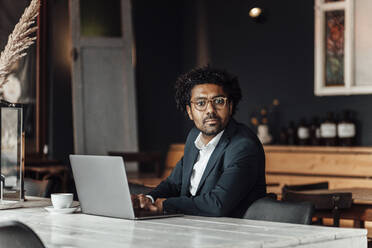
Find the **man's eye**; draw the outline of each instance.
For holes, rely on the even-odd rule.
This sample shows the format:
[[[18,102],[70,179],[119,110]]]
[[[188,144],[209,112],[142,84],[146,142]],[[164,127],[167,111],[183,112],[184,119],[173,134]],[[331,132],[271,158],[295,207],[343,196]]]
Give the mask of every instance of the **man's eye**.
[[[199,106],[205,106],[206,102],[205,100],[200,100],[196,102],[196,105]]]
[[[225,102],[224,98],[216,98],[215,100],[214,98],[214,103],[219,105],[223,105]]]

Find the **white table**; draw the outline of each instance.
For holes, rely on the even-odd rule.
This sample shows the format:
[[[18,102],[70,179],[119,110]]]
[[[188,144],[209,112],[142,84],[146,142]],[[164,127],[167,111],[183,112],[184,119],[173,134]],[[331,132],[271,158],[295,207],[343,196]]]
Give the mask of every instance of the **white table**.
[[[113,247],[131,247],[140,248],[157,247],[161,248],[176,247],[196,247],[200,248],[209,247],[229,247],[233,248],[244,247],[254,248],[259,247],[292,247],[311,248],[324,247],[328,248],[339,247],[368,247],[366,238],[367,230],[363,229],[336,228],[279,223],[228,218],[213,218],[189,216],[172,218],[135,221],[88,215],[78,213],[72,214],[50,214],[42,208],[24,208],[22,209],[0,210],[0,221],[11,220],[18,220],[30,226],[39,236],[48,248],[76,247],[87,248],[102,247],[106,248]]]

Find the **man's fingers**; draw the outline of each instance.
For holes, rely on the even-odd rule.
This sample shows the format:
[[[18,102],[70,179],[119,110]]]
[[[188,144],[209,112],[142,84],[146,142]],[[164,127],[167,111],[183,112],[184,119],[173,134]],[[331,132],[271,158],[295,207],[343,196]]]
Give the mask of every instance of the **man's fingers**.
[[[154,206],[156,205],[150,204],[152,205],[149,205],[148,209],[152,212],[158,212],[159,211],[158,207]]]
[[[138,195],[138,198],[140,203],[140,207],[143,208],[146,206],[146,200],[147,196],[146,198],[143,194],[139,194],[141,195]]]
[[[158,206],[152,204],[152,201],[147,197],[143,194],[137,194],[139,195],[131,194],[131,198],[133,205],[134,208],[139,208],[152,211],[155,212],[160,211]]]
[[[153,205],[152,204],[151,200],[149,198],[142,194],[141,194],[139,195],[138,196],[139,201],[140,205],[140,208],[148,210],[146,209],[149,209],[149,206]]]

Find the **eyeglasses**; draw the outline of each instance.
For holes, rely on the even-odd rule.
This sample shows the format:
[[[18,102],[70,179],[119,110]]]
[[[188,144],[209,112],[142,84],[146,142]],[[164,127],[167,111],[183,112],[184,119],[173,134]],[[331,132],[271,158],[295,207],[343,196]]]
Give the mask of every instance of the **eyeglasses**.
[[[190,101],[190,103],[193,103],[196,109],[200,111],[205,111],[207,108],[209,102],[211,102],[211,103],[214,108],[219,110],[225,108],[227,101],[228,103],[228,98],[226,97],[214,97],[216,98],[208,99],[204,99],[202,98],[194,101]]]

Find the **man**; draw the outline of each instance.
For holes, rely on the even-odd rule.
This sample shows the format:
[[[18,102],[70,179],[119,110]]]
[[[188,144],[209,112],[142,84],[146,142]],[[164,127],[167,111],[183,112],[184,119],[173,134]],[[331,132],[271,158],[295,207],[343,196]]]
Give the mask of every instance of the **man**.
[[[242,217],[249,206],[256,200],[266,195],[265,171],[265,158],[262,146],[255,134],[246,126],[235,121],[232,117],[241,98],[241,91],[237,79],[226,72],[208,67],[193,70],[179,77],[175,85],[177,107],[182,111],[186,112],[189,118],[194,122],[195,126],[189,133],[186,141],[183,158],[178,162],[171,175],[146,196],[142,194],[133,197],[139,201],[139,207],[153,211],[173,211],[191,215],[214,216]]]

